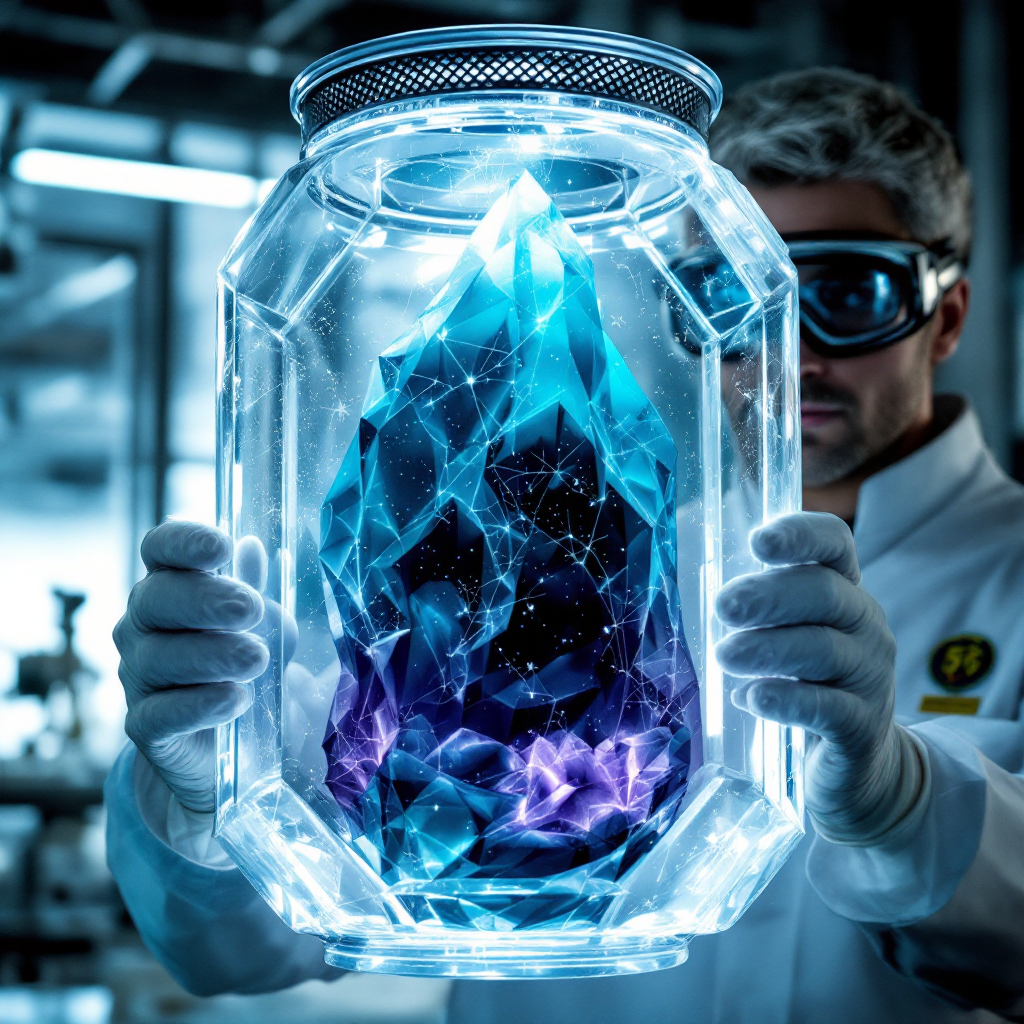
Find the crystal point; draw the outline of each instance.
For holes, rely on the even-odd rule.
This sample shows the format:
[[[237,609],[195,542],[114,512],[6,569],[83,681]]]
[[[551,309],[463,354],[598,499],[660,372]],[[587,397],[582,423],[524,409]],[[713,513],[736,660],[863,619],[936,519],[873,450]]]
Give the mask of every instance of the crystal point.
[[[701,756],[697,682],[679,621],[674,514],[676,449],[667,430],[602,328],[592,263],[569,225],[534,179],[525,172],[494,205],[473,234],[447,282],[412,328],[379,357],[357,432],[322,508],[320,556],[343,670],[323,744],[328,759],[327,785],[340,806],[381,854],[384,874],[390,880],[474,875],[514,877],[550,875],[615,854],[653,814],[681,795]]]

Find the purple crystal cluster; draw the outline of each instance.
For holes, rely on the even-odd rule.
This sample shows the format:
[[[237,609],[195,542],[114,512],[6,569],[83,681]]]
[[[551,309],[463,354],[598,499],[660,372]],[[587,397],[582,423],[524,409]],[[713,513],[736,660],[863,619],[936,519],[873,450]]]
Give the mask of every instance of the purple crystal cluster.
[[[674,502],[676,450],[665,427],[602,328],[591,261],[544,191],[525,173],[482,220],[447,282],[411,330],[380,356],[354,441],[323,504],[320,557],[342,671],[325,737],[328,787],[350,820],[379,852],[385,879],[551,876],[622,851],[654,813],[672,807],[701,758],[697,682],[682,633],[676,584]]]

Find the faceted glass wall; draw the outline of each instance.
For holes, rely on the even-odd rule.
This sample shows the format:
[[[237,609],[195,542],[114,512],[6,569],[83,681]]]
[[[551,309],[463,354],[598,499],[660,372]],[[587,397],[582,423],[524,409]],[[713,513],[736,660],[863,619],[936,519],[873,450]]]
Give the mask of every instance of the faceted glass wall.
[[[800,736],[732,708],[711,649],[720,629],[709,611],[724,579],[755,569],[745,539],[753,526],[798,504],[794,278],[782,243],[735,179],[710,163],[703,141],[679,126],[609,103],[527,95],[514,101],[461,98],[340,123],[322,134],[244,231],[221,266],[219,521],[245,549],[265,552],[266,635],[274,655],[249,711],[220,734],[219,836],[249,877],[291,926],[325,936],[332,963],[365,970],[482,975],[600,974],[667,966],[685,959],[687,935],[728,927],[768,880],[800,833]]]

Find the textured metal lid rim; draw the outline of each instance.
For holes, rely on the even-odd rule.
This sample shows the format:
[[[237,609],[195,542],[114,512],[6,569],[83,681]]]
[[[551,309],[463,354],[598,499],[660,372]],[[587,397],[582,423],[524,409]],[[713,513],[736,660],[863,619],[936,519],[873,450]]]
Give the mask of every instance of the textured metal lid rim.
[[[713,71],[696,58],[665,44],[622,34],[594,30],[519,24],[502,24],[455,27],[404,33],[379,38],[351,46],[324,57],[307,68],[292,84],[290,101],[293,116],[303,126],[302,106],[314,91],[336,77],[358,68],[404,57],[433,52],[481,49],[565,50],[635,60],[640,64],[657,67],[685,77],[707,97],[710,123],[721,107],[722,86]]]

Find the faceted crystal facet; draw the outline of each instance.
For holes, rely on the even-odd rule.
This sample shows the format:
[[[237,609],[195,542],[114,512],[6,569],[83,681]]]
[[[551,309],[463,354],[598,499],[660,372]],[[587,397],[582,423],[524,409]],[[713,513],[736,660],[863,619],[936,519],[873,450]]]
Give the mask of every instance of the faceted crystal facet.
[[[355,437],[323,506],[320,555],[342,670],[323,745],[328,757],[327,785],[353,825],[379,852],[385,879],[548,876],[622,853],[655,811],[670,812],[701,759],[697,683],[681,629],[676,579],[674,498],[676,450],[667,430],[602,328],[591,261],[547,195],[525,172],[482,220],[445,285],[412,328],[380,356]]]

